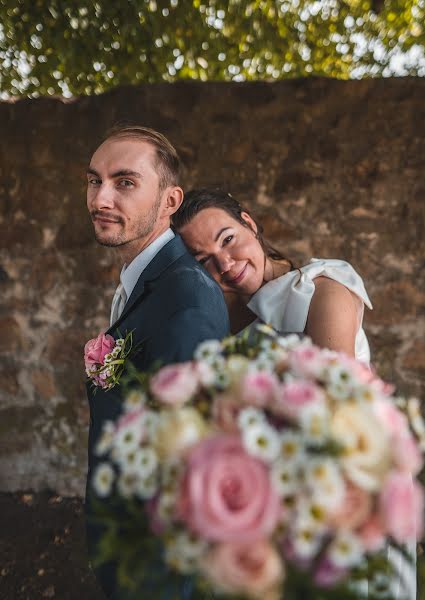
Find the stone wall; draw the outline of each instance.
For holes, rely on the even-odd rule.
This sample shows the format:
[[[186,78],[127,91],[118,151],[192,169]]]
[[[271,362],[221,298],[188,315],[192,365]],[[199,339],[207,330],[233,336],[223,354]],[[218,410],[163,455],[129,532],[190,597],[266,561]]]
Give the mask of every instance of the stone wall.
[[[114,123],[125,118],[163,131],[176,146],[184,162],[184,186],[223,184],[259,215],[272,242],[299,265],[312,256],[345,258],[353,264],[364,278],[375,309],[364,318],[378,372],[405,393],[424,393],[425,323],[424,255],[425,143],[425,79],[403,79],[339,82],[330,80],[310,79],[268,84],[177,83],[121,88],[104,95],[65,102],[59,99],[20,100],[14,103],[0,103],[0,305],[0,490],[50,488],[65,495],[83,492],[88,414],[83,383],[82,346],[105,325],[119,270],[111,252],[95,244],[85,206],[85,169],[102,133]]]

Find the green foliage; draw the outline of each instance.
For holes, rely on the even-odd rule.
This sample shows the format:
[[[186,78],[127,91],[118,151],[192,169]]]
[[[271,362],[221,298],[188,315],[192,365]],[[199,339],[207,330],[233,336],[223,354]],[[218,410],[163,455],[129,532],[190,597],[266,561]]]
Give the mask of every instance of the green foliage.
[[[73,0],[0,0],[0,91],[15,95],[63,94],[67,95],[100,93],[116,85],[184,79],[215,80],[268,80],[315,75],[343,78],[391,74],[390,61],[396,51],[409,51],[415,44],[421,50],[425,43],[425,0],[212,0]],[[413,64],[406,67],[406,74],[419,74],[419,66]]]

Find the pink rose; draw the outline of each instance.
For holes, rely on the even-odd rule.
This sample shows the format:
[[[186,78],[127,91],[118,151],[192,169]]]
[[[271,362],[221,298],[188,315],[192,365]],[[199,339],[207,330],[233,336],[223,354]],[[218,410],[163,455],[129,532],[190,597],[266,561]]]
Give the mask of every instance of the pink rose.
[[[328,360],[324,352],[316,346],[302,346],[295,349],[290,353],[289,360],[289,364],[292,370],[297,374],[304,377],[316,378],[327,364]]]
[[[366,551],[373,553],[382,549],[385,543],[385,535],[382,522],[379,516],[375,514],[371,516],[361,528],[359,534],[362,543]]]
[[[314,402],[320,402],[323,398],[323,393],[318,386],[308,381],[293,381],[281,385],[274,405],[274,411],[279,414],[295,420],[301,411],[305,406]]]
[[[284,576],[283,564],[275,548],[267,540],[257,540],[254,544],[228,543],[219,544],[212,548],[203,561],[203,571],[212,582],[216,588],[227,594],[243,594],[255,599],[270,600],[280,597],[279,588]]]
[[[84,351],[84,360],[86,369],[90,369],[92,366],[103,365],[105,356],[111,352],[115,346],[115,339],[109,334],[100,333],[96,338],[90,340],[85,344]]]
[[[211,541],[237,541],[241,543],[255,541],[269,534],[274,530],[281,512],[280,501],[272,486],[267,468],[261,461],[246,453],[238,436],[223,434],[201,441],[188,452],[187,466],[182,485],[179,515],[192,530]]]
[[[199,388],[199,381],[196,370],[191,362],[185,363],[168,365],[160,369],[157,374],[152,377],[150,384],[150,389],[153,395],[162,403],[167,405],[180,406],[189,401]]]
[[[379,419],[388,431],[391,438],[391,450],[394,461],[399,469],[415,475],[422,469],[423,463],[423,456],[415,439],[410,432],[406,415],[389,401],[381,401],[375,403],[374,409]]]
[[[380,496],[379,502],[382,519],[386,532],[392,536],[398,543],[405,543],[415,539],[420,539],[423,529],[424,496],[422,486],[407,473],[394,471],[387,478]]]
[[[339,508],[331,513],[331,524],[334,526],[353,530],[358,528],[367,520],[370,515],[372,507],[372,498],[371,494],[347,481],[345,495]]]
[[[279,387],[279,382],[277,378],[274,374],[262,371],[264,372],[259,372],[247,373],[241,378],[237,389],[237,393],[240,398],[242,403],[246,405],[251,405],[259,407],[263,407],[267,406],[272,402]]]
[[[142,417],[145,412],[143,408],[138,408],[120,416],[117,422],[116,429],[117,431],[121,431],[125,429],[131,428],[135,426],[143,428],[142,421]]]

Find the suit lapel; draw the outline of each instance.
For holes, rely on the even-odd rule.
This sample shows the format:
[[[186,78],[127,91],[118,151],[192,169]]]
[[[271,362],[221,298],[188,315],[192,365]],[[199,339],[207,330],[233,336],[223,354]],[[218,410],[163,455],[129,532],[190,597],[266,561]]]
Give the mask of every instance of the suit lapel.
[[[175,235],[175,237],[166,244],[155,256],[141,274],[129,298],[121,315],[109,328],[107,334],[118,328],[120,324],[127,316],[140,302],[149,291],[149,283],[157,278],[177,260],[182,256],[188,252],[179,235]]]

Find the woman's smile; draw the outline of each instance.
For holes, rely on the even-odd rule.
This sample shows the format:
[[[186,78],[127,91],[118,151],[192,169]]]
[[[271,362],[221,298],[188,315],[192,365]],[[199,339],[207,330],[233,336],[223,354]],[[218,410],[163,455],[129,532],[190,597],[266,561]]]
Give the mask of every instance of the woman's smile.
[[[248,263],[247,262],[243,268],[234,276],[232,277],[226,276],[225,278],[225,282],[231,285],[237,286],[235,285],[237,285],[244,279],[247,272],[248,267]]]

